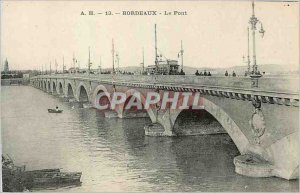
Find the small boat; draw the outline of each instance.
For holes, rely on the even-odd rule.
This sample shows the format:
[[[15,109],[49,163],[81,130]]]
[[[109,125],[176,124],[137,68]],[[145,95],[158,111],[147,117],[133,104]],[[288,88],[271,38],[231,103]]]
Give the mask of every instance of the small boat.
[[[33,180],[33,185],[34,187],[45,186],[49,186],[67,184],[76,184],[81,183],[80,180],[82,173],[83,172],[40,172],[33,174],[32,178]]]
[[[46,169],[33,170],[29,171],[25,171],[25,166],[18,166],[14,165],[13,160],[8,156],[2,155],[2,179],[3,189],[7,191],[17,190],[17,192],[21,192],[25,190],[31,190],[37,188],[45,188],[73,186],[77,186],[81,185],[80,179],[83,172],[61,172],[60,168]]]
[[[60,169],[59,168],[56,168],[52,169],[47,169],[33,170],[26,171],[26,173],[32,173],[30,174],[35,173],[33,174],[38,173],[53,172],[60,172]]]
[[[49,109],[48,108],[48,113],[62,113],[63,111],[63,110]]]
[[[40,170],[26,171],[25,173],[26,179],[29,181],[26,183],[30,184],[30,187],[46,187],[61,186],[70,185],[81,184],[80,177],[81,179],[82,172],[61,172],[60,169],[44,169]]]

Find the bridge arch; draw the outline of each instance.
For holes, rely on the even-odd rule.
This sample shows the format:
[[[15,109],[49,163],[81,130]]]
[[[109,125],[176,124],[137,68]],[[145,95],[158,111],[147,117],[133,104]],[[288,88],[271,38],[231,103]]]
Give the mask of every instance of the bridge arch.
[[[106,87],[102,85],[98,85],[94,90],[91,96],[91,102],[93,107],[96,107],[97,103],[98,103],[100,102],[95,100],[97,100],[97,95],[102,92],[105,93],[107,93],[106,95],[106,97],[103,101],[110,104],[107,105],[110,105],[111,101],[111,99],[109,95],[108,97],[107,94],[109,94],[110,94],[106,88]],[[103,105],[105,105],[104,103]]]
[[[76,96],[78,97],[78,101],[81,102],[89,102],[90,100],[89,92],[87,91],[89,91],[87,87],[84,83],[81,82],[78,86],[77,89],[77,94]]]
[[[69,98],[75,98],[74,92],[75,94],[74,89],[71,83],[69,81],[66,85],[66,96]]]
[[[53,79],[52,84],[52,93],[54,94],[58,94],[57,91],[56,83]]]
[[[247,138],[238,126],[232,119],[222,108],[215,104],[211,101],[203,97],[203,110],[207,111],[207,112],[215,118],[222,126],[231,138],[237,147],[241,154],[246,153],[248,149],[250,144],[248,139]],[[180,110],[175,110],[175,113],[171,113],[171,117],[170,118],[173,123],[173,127],[180,113],[184,111],[184,109]]]
[[[49,80],[47,82],[47,91],[50,92],[51,92],[51,84]]]
[[[64,87],[62,81],[58,81],[58,94],[60,95],[64,95],[65,91],[64,93]]]
[[[42,90],[44,90],[45,92],[46,88],[46,82],[44,81],[42,81]]]
[[[204,109],[194,109],[191,108],[187,109],[183,109],[178,115],[174,123],[173,130],[175,134],[180,136],[183,135],[183,136],[188,135],[206,135],[213,134],[226,133],[226,132],[222,126],[209,112]]]
[[[126,94],[126,98],[125,102],[123,106],[121,105],[119,109],[120,111],[121,116],[123,117],[125,112],[126,112],[126,102],[127,102],[132,98],[130,97],[135,97],[137,101],[138,100],[142,105],[144,110],[146,99],[144,95],[140,92],[134,89],[129,89],[131,90],[127,90],[125,94]],[[149,107],[146,111],[152,122],[156,122],[156,117],[151,107]],[[137,97],[138,96],[140,97]]]

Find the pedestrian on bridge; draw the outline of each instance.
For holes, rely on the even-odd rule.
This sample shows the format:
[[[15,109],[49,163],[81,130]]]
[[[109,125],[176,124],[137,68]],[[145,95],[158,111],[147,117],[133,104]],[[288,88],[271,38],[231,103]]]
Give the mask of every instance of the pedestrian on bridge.
[[[232,76],[235,77],[236,77],[236,74],[233,70]]]
[[[228,76],[228,71],[226,69],[225,76]]]

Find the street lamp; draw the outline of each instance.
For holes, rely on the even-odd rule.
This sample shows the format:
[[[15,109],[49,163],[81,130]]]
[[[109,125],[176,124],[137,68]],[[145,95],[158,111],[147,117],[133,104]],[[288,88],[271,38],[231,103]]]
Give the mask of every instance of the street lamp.
[[[260,22],[255,16],[254,7],[254,1],[252,1],[252,16],[249,21],[249,24],[251,24],[252,35],[253,41],[253,69],[252,74],[259,74],[257,68],[256,55],[255,38],[256,24],[259,23],[260,23],[261,29],[260,28],[259,32],[263,38],[265,31],[263,28],[263,24],[262,26],[261,20]]]
[[[90,47],[89,45],[88,51],[89,55],[88,53],[88,75],[90,75],[91,71],[91,67],[92,63],[90,57]]]
[[[114,60],[115,53],[114,46],[114,39],[112,39],[112,74],[115,74],[115,69],[114,64],[115,66],[115,60],[114,62],[115,58]]]
[[[101,75],[101,71],[102,61],[101,55],[100,58],[100,62],[98,67],[99,73],[99,77]]]
[[[62,63],[63,67],[62,65],[63,69],[62,68],[63,72],[62,70],[63,75],[65,72],[65,67],[64,60],[64,56],[62,57],[63,65]]]
[[[57,67],[58,65],[56,59],[55,60],[55,74],[57,74]]]
[[[259,31],[260,35],[261,33],[261,37],[263,37],[265,32],[265,30],[263,28],[262,22],[258,20],[255,16],[254,5],[254,1],[252,1],[252,15],[249,21],[249,24],[251,24],[252,35],[253,45],[253,68],[252,72],[250,76],[252,79],[252,87],[258,87],[258,78],[262,76],[258,70],[256,58],[255,38],[256,24],[259,23],[261,28]]]

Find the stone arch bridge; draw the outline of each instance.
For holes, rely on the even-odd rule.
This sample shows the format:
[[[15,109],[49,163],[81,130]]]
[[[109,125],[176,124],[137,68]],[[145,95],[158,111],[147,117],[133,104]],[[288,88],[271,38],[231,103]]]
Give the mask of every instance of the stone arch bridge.
[[[30,81],[33,86],[51,94],[63,97],[67,100],[71,100],[79,102],[88,103],[95,107],[96,96],[101,92],[112,94],[117,91],[126,93],[127,100],[137,92],[141,93],[141,101],[144,105],[146,93],[155,91],[161,95],[166,92],[172,93],[177,92],[184,92],[199,93],[203,104],[203,111],[214,117],[233,140],[240,152],[240,156],[235,157],[234,161],[236,173],[256,177],[262,177],[275,176],[287,179],[293,179],[298,178],[299,162],[299,89],[299,78],[267,77],[258,78],[258,87],[251,88],[251,79],[247,77],[219,77],[171,76],[115,75],[93,75],[67,74],[61,75],[57,74],[55,75],[43,75],[32,77]],[[160,136],[174,136],[178,135],[175,129],[177,119],[184,110],[179,109],[173,110],[169,108],[160,110],[159,106],[153,106],[147,110],[146,115],[149,116],[153,124],[145,127],[145,131],[146,135]],[[115,109],[114,113],[110,113],[110,115],[121,118],[129,117],[123,106],[122,106]],[[107,103],[111,100],[107,96]]]

